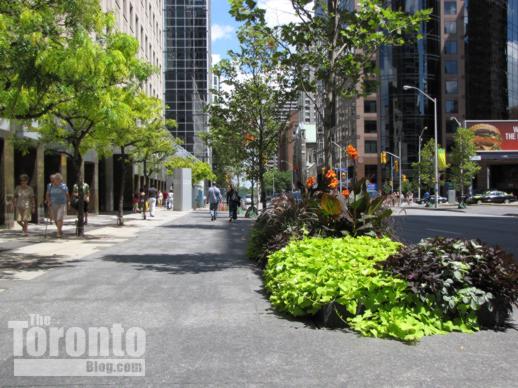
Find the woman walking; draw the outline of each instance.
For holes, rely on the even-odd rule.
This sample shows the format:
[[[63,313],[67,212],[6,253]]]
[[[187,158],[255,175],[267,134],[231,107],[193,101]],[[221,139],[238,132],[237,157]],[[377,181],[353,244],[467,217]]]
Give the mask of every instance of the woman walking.
[[[226,196],[227,202],[229,209],[229,223],[233,221],[237,220],[237,210],[241,202],[241,198],[240,198],[238,193],[234,188],[232,185],[230,185]]]
[[[33,189],[29,185],[29,176],[23,173],[19,178],[20,184],[16,186],[14,195],[13,204],[16,210],[16,219],[17,223],[21,226],[24,236],[28,236],[28,224],[32,218],[32,214],[35,213],[35,197]]]
[[[56,173],[52,182],[48,187],[46,200],[49,207],[51,216],[55,223],[57,228],[57,237],[60,238],[62,237],[62,230],[66,207],[70,205],[70,198],[67,185],[63,183],[63,179],[61,173]]]

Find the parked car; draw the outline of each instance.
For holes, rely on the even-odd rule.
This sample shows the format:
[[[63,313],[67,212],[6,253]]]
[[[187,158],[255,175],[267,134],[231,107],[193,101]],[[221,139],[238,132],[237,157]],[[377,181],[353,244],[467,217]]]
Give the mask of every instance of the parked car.
[[[481,204],[484,196],[485,195],[490,192],[483,192],[481,193],[477,193],[467,197],[465,201],[468,204]]]
[[[511,194],[503,192],[504,191],[492,191],[485,193],[485,194],[482,198],[482,202],[487,203],[506,203],[506,204],[517,200],[515,196]]]
[[[439,203],[447,203],[448,201],[448,199],[439,195],[438,200]],[[431,204],[435,203],[435,195],[431,195],[429,201]],[[425,202],[424,198],[422,198],[416,202],[419,204],[424,204]]]

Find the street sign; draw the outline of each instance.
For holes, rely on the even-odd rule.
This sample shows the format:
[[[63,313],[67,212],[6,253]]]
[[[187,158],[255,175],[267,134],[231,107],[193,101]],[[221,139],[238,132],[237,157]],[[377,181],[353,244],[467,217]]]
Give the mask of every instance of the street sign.
[[[377,191],[377,184],[373,183],[368,183],[367,186],[367,191]]]
[[[470,160],[473,161],[481,161],[481,155],[477,155],[470,157]]]

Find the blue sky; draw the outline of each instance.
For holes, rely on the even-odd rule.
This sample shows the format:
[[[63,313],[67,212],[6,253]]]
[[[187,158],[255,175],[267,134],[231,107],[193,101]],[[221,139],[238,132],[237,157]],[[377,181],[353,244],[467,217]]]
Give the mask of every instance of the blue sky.
[[[239,45],[235,34],[238,27],[237,23],[229,13],[230,7],[227,0],[212,0],[212,49],[214,64],[218,58],[225,58],[226,54],[229,49],[234,49]]]

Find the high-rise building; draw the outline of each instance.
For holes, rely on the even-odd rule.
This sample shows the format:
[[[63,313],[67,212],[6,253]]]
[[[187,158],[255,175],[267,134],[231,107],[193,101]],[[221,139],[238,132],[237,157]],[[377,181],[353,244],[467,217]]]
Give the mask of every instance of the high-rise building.
[[[210,72],[211,62],[210,11],[210,0],[165,0],[165,90],[166,118],[176,120],[177,126],[170,129],[173,135],[183,141],[183,147],[201,160],[208,160],[209,154],[207,147],[203,141],[198,135],[208,130],[208,120],[205,108],[210,101],[209,91],[211,86],[211,77]]]
[[[139,41],[139,57],[146,60],[156,67],[157,71],[143,87],[145,92],[150,96],[156,97],[162,99],[163,95],[163,29],[164,25],[163,20],[163,0],[101,0],[100,3],[103,10],[114,14],[116,23],[116,28],[120,31],[133,36]]]

